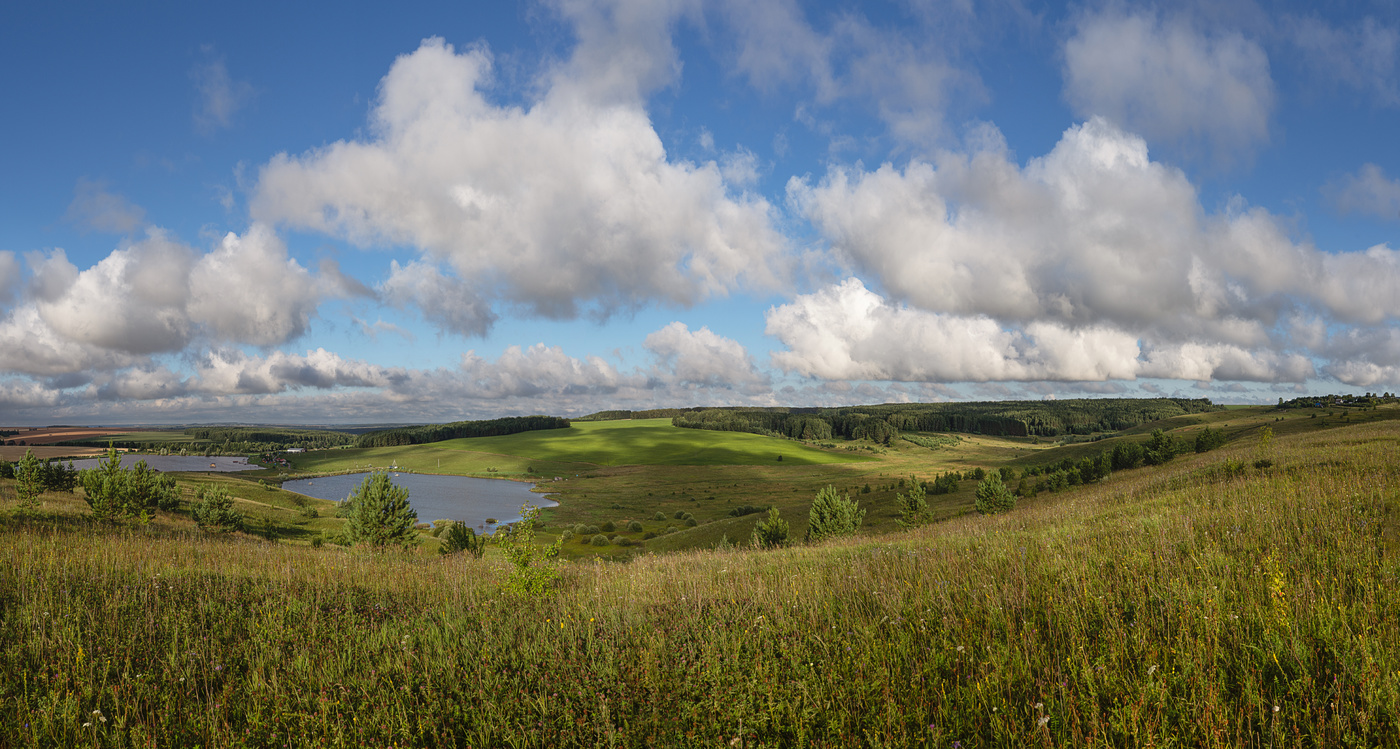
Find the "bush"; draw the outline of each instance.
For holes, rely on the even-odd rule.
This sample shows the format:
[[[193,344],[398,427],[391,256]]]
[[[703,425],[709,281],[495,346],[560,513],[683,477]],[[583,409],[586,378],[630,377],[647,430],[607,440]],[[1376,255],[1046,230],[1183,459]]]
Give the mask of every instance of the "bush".
[[[658,511],[654,514],[653,519],[656,521],[664,521],[667,519],[667,515],[664,512]]]
[[[374,472],[347,498],[349,510],[346,532],[352,542],[378,548],[393,545],[407,547],[415,544],[417,515],[408,502],[409,493],[407,489],[393,485],[387,472]]]
[[[684,522],[687,527],[694,527],[698,525],[698,521],[693,517],[687,517]]]
[[[781,519],[778,508],[774,507],[769,509],[767,516],[755,525],[752,537],[752,544],[758,548],[773,548],[786,545],[789,538],[789,526],[786,520]]]
[[[653,531],[647,531],[643,536],[643,540],[649,540],[657,537],[657,533]]]
[[[142,459],[130,469],[121,469],[121,460],[114,448],[109,450],[107,458],[100,462],[98,468],[80,471],[79,479],[84,489],[84,497],[98,518],[132,517],[145,514],[150,509],[175,510],[179,505],[179,491],[173,477],[151,470]]]
[[[744,505],[733,509],[728,514],[729,517],[737,517],[764,512],[768,509],[766,506],[762,507],[748,505]]]
[[[604,522],[601,527],[602,532],[609,533],[616,531],[616,525],[613,521],[609,520]]]
[[[1002,482],[999,473],[990,473],[979,484],[976,491],[975,509],[983,515],[1005,512],[1015,507],[1015,497]]]
[[[562,537],[549,546],[541,549],[534,545],[535,524],[540,509],[528,503],[521,508],[522,519],[506,529],[497,531],[497,543],[514,567],[505,585],[510,590],[522,595],[541,596],[559,573],[552,560],[556,557],[563,542]]]
[[[591,538],[590,542],[592,546],[599,547],[604,547],[609,545],[609,539],[602,533],[598,533]]]
[[[852,500],[849,495],[840,495],[834,486],[829,485],[818,492],[809,511],[809,525],[806,536],[806,541],[813,542],[840,535],[853,535],[862,523],[866,511],[859,509],[857,502]]]
[[[629,532],[641,532],[643,529],[643,525],[639,521],[633,520],[627,524],[627,528]]]
[[[225,533],[243,530],[245,521],[244,515],[232,508],[232,498],[224,487],[215,485],[203,485],[196,490],[195,497],[196,501],[192,507],[192,515],[198,527],[207,532]]]
[[[673,518],[679,520],[684,519],[686,512],[682,510],[678,510],[674,513]]]
[[[442,542],[439,548],[439,553],[443,555],[451,555],[465,551],[475,558],[480,559],[484,554],[487,538],[476,534],[474,529],[462,522],[452,522],[441,535]]]

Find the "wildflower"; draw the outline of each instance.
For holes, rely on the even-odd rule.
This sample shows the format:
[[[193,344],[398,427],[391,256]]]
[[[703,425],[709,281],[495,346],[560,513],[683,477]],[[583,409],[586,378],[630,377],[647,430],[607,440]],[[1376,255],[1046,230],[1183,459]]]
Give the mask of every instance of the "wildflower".
[[[1038,719],[1037,723],[1037,727],[1043,728],[1047,725],[1050,719],[1049,716],[1043,716]]]
[[[1146,675],[1150,676],[1157,670],[1158,666],[1154,664],[1150,666]]]
[[[1278,705],[1274,705],[1273,708],[1273,712],[1275,713],[1279,712],[1280,708],[1280,706]]]

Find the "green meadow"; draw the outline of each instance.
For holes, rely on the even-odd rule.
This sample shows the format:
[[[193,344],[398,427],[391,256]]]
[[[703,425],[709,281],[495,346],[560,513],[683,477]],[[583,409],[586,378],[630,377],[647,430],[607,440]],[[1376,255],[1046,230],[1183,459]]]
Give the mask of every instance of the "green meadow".
[[[970,513],[972,484],[935,498],[936,522],[904,531],[891,518],[899,478],[1010,463],[1043,464],[1113,443],[965,438],[807,450],[842,460],[798,462],[800,444],[780,440],[677,446],[665,435],[636,438],[628,448],[674,459],[663,466],[609,463],[620,434],[645,435],[651,424],[619,424],[569,435],[592,447],[544,528],[559,531],[576,511],[585,523],[687,511],[700,522],[628,547],[615,563],[582,554],[557,562],[560,578],[541,596],[522,596],[506,587],[511,567],[494,546],[480,559],[432,554],[432,541],[406,553],[308,545],[315,533],[338,523],[321,505],[236,476],[183,476],[183,482],[223,481],[267,531],[216,537],[200,533],[183,513],[157,513],[148,523],[96,521],[74,494],[47,494],[37,511],[16,508],[12,480],[0,488],[0,746],[961,746],[1393,746],[1400,741],[1400,425],[1386,408],[1311,416],[1257,408],[1208,414],[1206,421],[1169,425],[1183,437],[1208,424],[1235,437],[1223,448],[1030,499],[998,517]],[[757,516],[729,517],[723,510],[747,496],[779,505],[799,542],[813,490],[824,481],[852,490],[869,513],[859,536],[760,552],[742,545]],[[746,464],[701,463],[707,450],[732,450],[754,458]],[[481,455],[511,456],[521,442],[502,437]],[[777,443],[786,459],[758,462]],[[714,550],[724,536],[740,547]]]

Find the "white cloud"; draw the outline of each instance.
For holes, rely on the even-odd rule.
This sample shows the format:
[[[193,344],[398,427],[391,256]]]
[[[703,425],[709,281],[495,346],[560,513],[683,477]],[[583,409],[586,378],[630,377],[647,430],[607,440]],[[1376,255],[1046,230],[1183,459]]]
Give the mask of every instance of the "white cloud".
[[[496,319],[489,305],[470,286],[459,279],[442,273],[436,266],[422,262],[412,262],[404,267],[394,260],[391,265],[391,275],[380,288],[383,299],[398,307],[417,306],[425,318],[445,331],[465,336],[485,336]]]
[[[7,305],[14,300],[16,290],[20,287],[21,277],[21,268],[19,260],[13,252],[0,250],[0,305]]]
[[[33,270],[26,301],[0,320],[0,368],[44,376],[85,371],[111,371],[137,365],[150,355],[182,351],[198,340],[272,346],[303,335],[322,298],[354,293],[334,268],[326,278],[314,276],[288,256],[284,244],[267,226],[254,224],[244,235],[228,234],[212,252],[201,255],[154,227],[141,239],[124,244],[89,269],[79,270],[61,249],[28,256]]]
[[[1064,45],[1066,99],[1079,117],[1103,116],[1156,142],[1180,146],[1189,153],[1207,144],[1210,156],[1223,163],[1233,159],[1235,151],[1244,151],[1269,140],[1269,122],[1275,98],[1268,58],[1260,45],[1236,32],[1206,34],[1183,21],[1163,20],[1154,13],[1125,14],[1115,9],[1081,17],[1074,35]]]
[[[248,82],[235,80],[230,76],[223,58],[213,58],[213,49],[207,46],[202,49],[207,60],[190,71],[190,78],[195,82],[197,98],[194,120],[199,131],[207,135],[217,130],[232,127],[234,115],[251,100],[255,92]]]
[[[985,99],[979,77],[951,61],[950,55],[969,38],[947,22],[949,14],[917,28],[877,26],[856,12],[837,15],[827,31],[816,30],[798,4],[789,0],[759,3],[735,1],[724,4],[725,18],[735,34],[734,66],[759,91],[770,92],[784,86],[809,87],[816,105],[829,106],[846,101],[872,106],[898,143],[929,147],[943,139],[949,110]]]
[[[122,196],[108,191],[105,182],[83,178],[77,180],[74,197],[68,208],[65,216],[67,220],[97,231],[128,234],[144,225],[145,211]]]
[[[656,373],[666,381],[711,388],[758,388],[766,390],[771,385],[770,378],[758,371],[745,348],[738,342],[714,333],[706,326],[692,332],[683,322],[674,322],[648,335],[642,345],[657,358]]]
[[[569,75],[577,68],[605,68],[606,77],[624,75],[586,42],[551,79],[545,96],[527,109],[494,106],[483,94],[490,82],[491,58],[481,47],[459,53],[439,39],[429,39],[413,53],[399,57],[383,81],[372,119],[373,139],[338,143],[301,156],[279,155],[262,168],[251,204],[255,217],[340,236],[358,244],[410,245],[424,252],[426,263],[445,262],[484,297],[490,292],[546,318],[571,318],[585,311],[602,316],[658,301],[685,305],[744,286],[769,286],[776,281],[783,241],[773,228],[770,206],[759,196],[731,194],[717,165],[670,161],[640,102],[620,94],[629,88],[621,82],[583,84]],[[467,320],[443,323],[472,331],[483,317],[477,309]],[[579,31],[584,40],[607,34],[590,29]]]
[[[1145,370],[1138,375],[1294,380],[1312,373],[1306,357],[1318,354],[1317,319],[1324,325],[1374,325],[1400,318],[1400,254],[1382,245],[1357,252],[1329,253],[1291,239],[1283,221],[1237,200],[1219,214],[1206,214],[1185,175],[1148,159],[1145,142],[1098,119],[1070,129],[1051,153],[1018,168],[993,138],[972,154],[944,153],[936,163],[912,161],[901,170],[887,164],[872,172],[834,169],[819,183],[791,180],[788,193],[795,208],[812,220],[841,256],[897,299],[942,317],[915,326],[920,336],[978,335],[1001,342],[996,331],[1015,330],[1040,341],[1042,362],[1065,377],[1083,365],[1054,359],[1071,341],[1055,342],[1054,331],[1108,330],[1142,343]],[[892,366],[882,357],[865,377],[884,370],[906,378],[962,372],[988,379],[1036,377],[1016,370],[1004,342],[993,345],[996,356],[980,365]],[[844,372],[851,367],[812,363],[793,369],[819,373],[824,365]]]
[[[1400,220],[1400,179],[1390,179],[1378,165],[1367,162],[1355,174],[1349,174],[1325,187],[1324,192],[1331,200],[1336,209],[1344,214],[1363,214],[1391,220]]]

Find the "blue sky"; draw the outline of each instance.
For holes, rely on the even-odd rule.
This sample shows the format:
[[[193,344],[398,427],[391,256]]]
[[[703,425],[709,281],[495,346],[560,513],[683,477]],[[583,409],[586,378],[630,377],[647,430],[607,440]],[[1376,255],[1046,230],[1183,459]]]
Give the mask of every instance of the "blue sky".
[[[7,7],[0,15],[0,97],[0,423],[401,422],[692,405],[820,405],[960,399],[1173,395],[1263,403],[1300,393],[1400,391],[1400,144],[1400,14],[1391,3],[1065,4],[933,2],[833,3],[559,0],[527,3],[204,7],[184,4]]]

